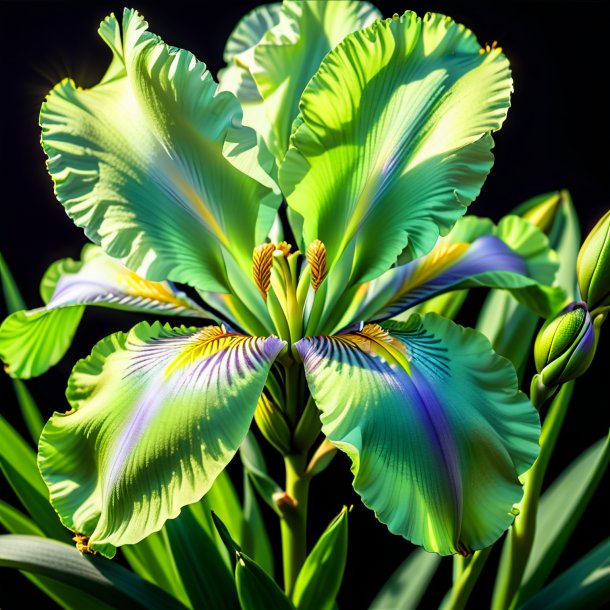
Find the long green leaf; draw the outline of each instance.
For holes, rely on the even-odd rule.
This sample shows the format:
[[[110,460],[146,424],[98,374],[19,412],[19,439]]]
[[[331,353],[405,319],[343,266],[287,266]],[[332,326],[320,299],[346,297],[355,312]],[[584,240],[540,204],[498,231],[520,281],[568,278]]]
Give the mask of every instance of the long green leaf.
[[[20,572],[38,588],[62,607],[71,610],[80,610],[85,607],[89,610],[112,610],[112,607],[83,592],[71,586],[41,575],[35,575],[28,572]],[[44,534],[32,520],[18,510],[5,502],[0,501],[0,523],[9,533],[44,537]]]
[[[520,610],[594,610],[601,607],[610,600],[610,538],[608,538],[558,577],[531,599],[526,601]]]
[[[124,545],[121,549],[132,569],[139,575],[160,587],[184,603],[188,605],[188,598],[177,569],[176,564],[170,551],[163,530],[150,535],[135,545]]]
[[[332,610],[341,585],[347,558],[348,536],[348,510],[345,506],[340,514],[333,520],[318,541],[306,559],[295,583],[292,598],[298,610]]]
[[[294,606],[275,582],[259,565],[243,553],[237,553],[237,562],[235,574],[237,589],[242,610],[261,610],[265,609],[282,610],[294,610]]]
[[[47,536],[66,541],[70,539],[69,533],[61,524],[48,499],[48,491],[39,473],[36,462],[36,454],[24,440],[4,418],[0,415],[0,437],[2,441],[0,445],[0,469],[23,505]]]
[[[252,557],[270,576],[274,577],[274,568],[273,551],[257,499],[251,481],[245,468],[244,470],[244,517],[242,527],[242,535],[241,537],[244,551]]]
[[[0,255],[0,282],[8,313],[12,313],[19,310],[26,308],[25,304],[15,281],[11,273],[9,268],[1,254]]]
[[[177,519],[169,520],[165,526],[174,559],[192,607],[196,609],[201,608],[212,610],[230,610],[239,608],[236,591],[232,576],[219,552],[213,539],[199,523],[191,511],[184,509]]]
[[[386,610],[390,608],[397,610],[415,610],[424,594],[440,563],[441,557],[435,554],[427,552],[420,548],[416,548],[395,571],[379,592],[369,607],[370,610]]]
[[[79,589],[114,608],[142,608],[148,610],[169,610],[186,608],[179,601],[173,598],[157,587],[117,564],[97,557],[83,555],[73,547],[57,541],[32,536],[14,535],[2,535],[0,539],[0,567],[12,567],[42,575]]]
[[[44,420],[32,396],[24,382],[18,379],[13,379],[13,384],[22,415],[29,433],[36,446],[44,425]]]
[[[523,580],[524,584],[519,595],[520,599],[528,599],[542,587],[560,556],[607,469],[610,459],[610,435],[605,439],[601,439],[590,447],[568,466],[541,497],[537,518],[536,534]]]
[[[1,499],[0,501],[0,525],[6,529],[8,533],[17,534],[21,534],[39,536],[44,536],[43,531],[28,517],[20,511]]]
[[[283,492],[280,486],[268,475],[264,458],[256,439],[250,431],[240,446],[240,456],[243,466],[250,477],[254,486],[261,497],[280,517],[282,513],[274,500],[274,496]]]

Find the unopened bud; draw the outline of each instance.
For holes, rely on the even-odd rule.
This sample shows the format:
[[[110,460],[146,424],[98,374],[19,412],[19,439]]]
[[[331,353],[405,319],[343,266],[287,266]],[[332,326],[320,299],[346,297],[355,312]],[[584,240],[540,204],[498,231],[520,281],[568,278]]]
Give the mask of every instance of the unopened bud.
[[[257,426],[267,441],[279,452],[283,455],[287,455],[291,450],[291,433],[283,413],[280,408],[263,393],[260,398],[255,413],[255,419]]]
[[[578,282],[582,299],[586,302],[589,309],[595,315],[600,308],[610,307],[610,211],[608,211],[598,222],[587,237],[580,250],[577,261],[577,270]]]
[[[561,193],[557,192],[541,196],[529,201],[525,205],[529,206],[525,209],[518,208],[514,213],[521,212],[522,217],[538,227],[546,234],[549,234],[554,224],[558,209],[562,203],[562,198],[570,197],[564,190]]]
[[[577,302],[569,305],[553,318],[547,321],[539,331],[534,348],[534,355],[536,367],[538,372],[532,384],[532,401],[539,406],[548,397],[554,393],[554,389],[563,384],[580,376],[589,368],[595,353],[595,336],[593,323],[585,302]]]
[[[327,273],[326,250],[324,243],[316,239],[308,247],[306,251],[306,257],[311,269],[311,285],[314,291],[316,292],[326,277]]]

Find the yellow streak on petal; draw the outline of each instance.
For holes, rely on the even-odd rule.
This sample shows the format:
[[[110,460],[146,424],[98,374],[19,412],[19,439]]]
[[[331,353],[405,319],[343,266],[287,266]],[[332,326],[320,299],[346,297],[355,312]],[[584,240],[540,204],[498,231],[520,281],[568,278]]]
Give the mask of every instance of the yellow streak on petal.
[[[164,378],[168,379],[180,368],[194,364],[198,360],[205,359],[228,347],[232,347],[238,343],[248,340],[250,337],[235,334],[226,331],[223,327],[215,326],[208,326],[203,328],[194,335],[177,356],[167,367],[164,372]]]
[[[462,257],[469,247],[470,244],[458,242],[456,243],[448,243],[444,241],[438,245],[428,254],[419,260],[418,266],[416,270],[408,279],[407,283],[402,286],[400,290],[400,294],[406,293],[414,288],[423,284],[440,275],[453,265]]]
[[[363,327],[362,331],[336,336],[334,339],[357,348],[370,355],[380,356],[390,364],[400,366],[410,375],[410,369],[409,358],[404,344],[390,335],[390,333],[377,324],[368,324]]]
[[[129,295],[147,298],[165,303],[170,303],[182,307],[187,306],[184,301],[176,297],[169,287],[165,282],[156,282],[144,279],[133,271],[125,269],[120,272],[116,277],[117,284]]]
[[[215,218],[199,195],[187,181],[176,171],[172,171],[170,177],[173,184],[179,189],[184,200],[190,204],[193,210],[197,212],[210,230],[225,247],[229,248],[229,242],[227,237]]]

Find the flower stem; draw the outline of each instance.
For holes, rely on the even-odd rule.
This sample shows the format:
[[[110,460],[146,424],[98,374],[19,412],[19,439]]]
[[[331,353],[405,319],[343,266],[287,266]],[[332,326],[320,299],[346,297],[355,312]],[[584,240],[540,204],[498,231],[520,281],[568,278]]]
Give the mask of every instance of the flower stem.
[[[453,586],[446,597],[441,604],[441,610],[461,610],[465,608],[469,597],[482,571],[491,551],[491,546],[482,550],[476,551],[466,564],[460,557],[459,560],[459,567],[454,573],[456,577]]]
[[[517,600],[517,593],[524,575],[534,539],[539,498],[545,474],[565,417],[572,393],[574,381],[563,385],[552,401],[549,411],[543,425],[540,442],[541,448],[538,458],[531,469],[524,476],[524,493],[520,508],[520,512],[508,533],[503,548],[492,603],[492,610],[504,610],[514,607]]]
[[[282,507],[281,531],[283,562],[284,588],[287,595],[291,597],[297,577],[306,557],[306,533],[308,496],[310,477],[304,475],[306,464],[306,453],[285,455],[286,479],[286,492],[291,501]]]

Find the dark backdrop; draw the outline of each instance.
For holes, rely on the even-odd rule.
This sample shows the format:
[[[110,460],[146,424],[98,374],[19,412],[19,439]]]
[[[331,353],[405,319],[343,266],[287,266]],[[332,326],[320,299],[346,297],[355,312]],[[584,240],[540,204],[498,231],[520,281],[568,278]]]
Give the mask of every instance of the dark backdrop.
[[[571,190],[585,233],[610,205],[610,171],[608,75],[609,49],[608,10],[602,2],[523,2],[482,4],[439,2],[409,2],[376,2],[386,16],[410,8],[421,14],[427,10],[446,13],[473,29],[481,42],[498,41],[511,61],[515,82],[513,104],[504,128],[496,136],[496,163],[479,199],[472,205],[471,212],[496,219],[527,197],[564,187]],[[0,227],[0,249],[14,273],[29,307],[39,306],[38,283],[46,267],[59,257],[77,257],[85,238],[55,201],[39,143],[37,116],[43,97],[56,82],[69,75],[82,87],[95,84],[108,64],[111,55],[96,33],[97,25],[110,11],[121,12],[120,2],[66,3],[0,2],[0,63],[2,71],[0,145],[2,181]],[[343,609],[365,608],[387,577],[412,548],[409,543],[388,533],[360,503],[351,489],[348,459],[337,458],[329,470],[313,483],[310,530],[315,538],[343,504],[355,504],[350,519],[350,554],[340,604]],[[223,44],[238,19],[258,3],[251,0],[189,3],[176,0],[159,5],[143,0],[134,4],[148,19],[152,31],[162,36],[168,43],[189,49],[207,63],[214,74],[221,67]],[[603,340],[593,368],[579,385],[550,475],[554,475],[589,444],[608,431],[608,401],[606,387],[610,349]],[[128,315],[91,308],[76,336],[74,346],[62,363],[42,378],[28,384],[43,411],[64,410],[63,388],[73,362],[88,354],[95,341],[116,330],[127,330],[136,320]],[[607,517],[609,507],[607,492],[597,494],[559,567],[565,567],[609,533]],[[22,606],[55,607],[22,577],[7,569],[1,571],[0,606],[5,610]],[[17,426],[22,425],[8,378],[0,373],[0,411]],[[450,561],[441,570],[443,585],[428,594],[424,608],[437,604],[450,580]],[[492,583],[491,575],[484,573],[474,607],[483,606]],[[3,494],[12,502],[10,491],[3,487]]]

